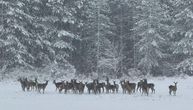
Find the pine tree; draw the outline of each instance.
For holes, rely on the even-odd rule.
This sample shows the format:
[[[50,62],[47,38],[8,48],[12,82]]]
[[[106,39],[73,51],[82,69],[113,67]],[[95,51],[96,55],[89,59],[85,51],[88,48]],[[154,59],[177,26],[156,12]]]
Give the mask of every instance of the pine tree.
[[[49,0],[51,1],[43,0],[30,1],[22,0],[10,1],[5,0],[1,2],[1,9],[3,9],[1,13],[1,23],[0,28],[1,33],[0,37],[1,45],[1,65],[8,65],[9,68],[18,67],[25,67],[36,68],[45,67],[51,64],[55,63],[58,67],[62,67],[64,69],[68,68],[72,68],[72,66],[68,60],[69,54],[76,49],[72,45],[72,41],[80,38],[71,32],[70,26],[74,24],[76,21],[73,14],[77,12],[73,8],[78,6],[78,5],[76,0],[67,2],[65,1]]]
[[[138,8],[135,18],[137,19],[136,22],[134,29],[133,29],[136,35],[136,37],[139,37],[140,38],[136,45],[140,59],[138,62],[138,65],[144,74],[152,74],[152,69],[156,67],[160,67],[163,63],[162,62],[163,57],[164,59],[165,54],[162,47],[163,47],[163,45],[167,43],[167,39],[165,37],[167,30],[168,29],[169,29],[168,25],[164,23],[164,22],[168,20],[167,14],[167,10],[164,10],[164,8],[162,8],[159,1],[155,0],[151,0],[147,1],[143,0],[139,5],[137,8]]]
[[[110,18],[111,20],[115,25],[114,33],[115,33],[113,37],[111,37],[111,41],[115,43],[115,45],[118,49],[117,50],[119,62],[118,67],[118,71],[116,72],[117,76],[121,77],[124,74],[128,75],[128,69],[134,67],[134,46],[135,40],[133,37],[133,33],[132,29],[134,24],[133,16],[135,12],[135,7],[138,1],[132,0],[124,0],[126,1],[120,0],[109,0],[109,2],[111,9],[111,14]]]
[[[84,71],[84,73],[89,73],[94,72],[99,76],[102,70],[101,70],[99,66],[100,65],[99,63],[103,55],[103,53],[109,46],[110,42],[108,38],[108,37],[112,35],[112,30],[110,29],[114,26],[113,25],[110,21],[110,20],[108,16],[110,12],[109,7],[108,3],[107,5],[107,0],[100,1],[96,0],[85,0],[83,3],[83,7],[79,10],[81,14],[79,14],[79,17],[82,21],[81,31],[82,41],[80,45],[82,47],[80,52],[82,64],[80,68],[81,70],[79,71]]]
[[[23,9],[25,6],[26,5],[22,2],[24,1],[10,1],[4,0],[0,2],[1,10],[1,21],[0,28],[1,26],[0,33],[1,48],[0,50],[1,56],[0,61],[1,59],[1,65],[7,65],[6,67],[8,68],[15,67],[18,65],[26,66],[27,67],[31,67],[31,64],[34,60],[34,58],[28,51],[27,45],[33,45],[32,42],[32,33],[27,30],[26,27],[33,22],[33,17],[26,13]]]
[[[182,60],[178,63],[177,68],[177,69],[184,73],[191,75],[193,74],[193,23],[192,25],[193,19],[193,1],[185,0],[176,0],[172,2],[171,3],[176,10],[175,9],[174,16],[174,23],[173,28],[171,32],[174,40],[175,38],[176,40],[173,46],[173,53],[178,56],[183,56],[180,60]],[[181,57],[177,57],[179,58]]]

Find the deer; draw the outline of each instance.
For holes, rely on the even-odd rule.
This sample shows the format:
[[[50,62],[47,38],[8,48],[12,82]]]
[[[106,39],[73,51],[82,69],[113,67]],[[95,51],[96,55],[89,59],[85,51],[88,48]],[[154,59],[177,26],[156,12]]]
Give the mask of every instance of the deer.
[[[151,89],[152,93],[155,93],[155,89],[154,86],[156,86],[152,83],[147,83],[148,88]]]
[[[125,89],[125,94],[127,90],[128,94],[131,94],[132,93],[132,89],[131,85],[128,84],[130,83],[124,83]]]
[[[73,81],[71,79],[71,82],[66,81],[66,83],[64,87],[65,87],[64,90],[65,88],[65,93],[66,93],[70,90],[74,91]]]
[[[67,82],[66,84],[63,80],[61,86],[60,84],[58,88],[57,88],[60,94],[62,91],[63,89],[65,94],[65,89],[67,85]]]
[[[147,79],[145,79],[143,80],[142,89],[142,95],[145,94],[148,96],[149,94],[149,88],[147,83]]]
[[[116,86],[115,85],[111,85],[109,81],[109,78],[107,76],[106,80],[107,84],[105,85],[106,91],[106,93],[109,93],[111,91],[114,93],[116,89]]]
[[[127,90],[126,89],[126,85],[125,80],[121,80],[123,81],[120,81],[120,86],[121,84],[123,94],[125,94]]]
[[[136,85],[135,83],[130,83],[129,81],[125,82],[128,83],[128,86],[129,84],[132,90],[132,93],[135,93]]]
[[[170,85],[169,88],[169,93],[171,96],[172,91],[173,93],[176,97],[177,86],[177,82],[174,82],[174,85]]]
[[[137,84],[137,91],[140,91],[141,93],[142,88],[143,80],[140,80]]]
[[[82,82],[80,82],[78,86],[79,94],[83,94],[84,92],[85,84]]]
[[[56,87],[56,91],[60,89],[59,88],[64,82],[65,81],[57,82],[54,80],[53,79],[53,83],[54,83]]]
[[[73,92],[75,93],[79,92],[79,87],[82,82],[80,82],[78,83],[76,79],[72,79],[71,81],[73,86]]]
[[[101,93],[101,88],[102,90],[103,93],[104,91],[105,83],[103,82],[101,83],[100,84],[98,79],[94,80],[96,81],[96,88],[98,93]]]
[[[88,83],[87,82],[85,83],[89,93],[90,95],[91,91],[93,91],[95,95],[97,92],[97,85],[95,80],[92,81],[94,82]]]
[[[30,81],[26,80],[28,88],[30,89],[28,90],[32,89],[30,90],[37,90],[36,87],[37,78],[36,77],[34,81],[32,80],[28,80]]]
[[[66,81],[66,84],[64,81],[59,87],[59,93],[63,92],[62,91],[63,89],[65,94],[66,93],[70,90],[73,90],[73,84],[70,82]]]
[[[118,93],[119,87],[119,85],[115,83],[117,82],[113,81],[116,92]]]
[[[23,80],[26,86],[27,91],[30,91],[31,86],[31,82],[27,80],[29,79],[25,78]]]
[[[43,92],[43,94],[44,94],[46,86],[48,85],[48,80],[44,83],[40,83],[36,82],[37,89],[40,94],[41,92],[41,88]]]
[[[20,83],[23,91],[25,91],[25,90],[27,87],[26,79],[22,78],[19,78],[18,80]]]

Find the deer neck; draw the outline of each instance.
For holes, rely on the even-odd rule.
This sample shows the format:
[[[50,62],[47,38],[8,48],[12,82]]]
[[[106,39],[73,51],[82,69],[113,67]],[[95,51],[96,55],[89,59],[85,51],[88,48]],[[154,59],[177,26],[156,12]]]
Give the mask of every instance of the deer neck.
[[[177,88],[177,84],[176,83],[174,87]]]

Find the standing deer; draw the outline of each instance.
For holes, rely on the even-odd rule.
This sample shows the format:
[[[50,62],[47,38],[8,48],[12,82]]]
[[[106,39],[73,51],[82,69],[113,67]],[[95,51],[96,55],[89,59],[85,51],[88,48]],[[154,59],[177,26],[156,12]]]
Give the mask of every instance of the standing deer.
[[[170,85],[169,88],[169,93],[171,96],[172,91],[174,95],[176,95],[177,87],[177,82],[174,82],[175,85]]]
[[[18,80],[20,83],[23,91],[25,91],[26,88],[27,90],[27,84],[25,79],[23,78],[19,78]]]
[[[135,93],[136,85],[135,83],[130,83],[129,81],[125,82],[128,83],[128,84],[131,88],[132,89],[132,93]]]
[[[54,83],[56,87],[56,91],[60,89],[59,88],[64,82],[65,81],[57,82],[54,80],[53,79],[53,83]]]
[[[119,85],[115,83],[117,82],[113,81],[116,92],[118,93],[119,87]]]
[[[27,80],[26,78],[26,82],[28,91],[31,90],[36,90],[36,84],[37,78],[34,79],[36,80]]]
[[[80,82],[78,86],[79,94],[83,94],[84,92],[85,84],[82,83],[84,82]]]
[[[44,82],[46,83],[40,83],[36,82],[37,89],[40,94],[41,88],[43,91],[43,95],[45,90],[45,89],[48,84],[48,81]]]
[[[90,94],[92,90],[94,94],[97,94],[97,84],[96,80],[93,80],[93,82],[87,83],[88,82],[85,83],[89,93]]]
[[[112,91],[114,93],[116,89],[116,86],[115,85],[111,85],[109,81],[109,80],[108,76],[106,79],[106,83],[108,84],[105,85],[106,91],[106,93],[110,93]]]
[[[153,83],[149,83],[147,84],[149,89],[151,89],[152,93],[155,93],[155,88],[154,87],[155,85]]]
[[[99,80],[97,78],[96,81],[96,88],[98,93],[101,93],[101,88],[103,93],[104,91],[105,83],[104,82],[100,83],[99,84]]]
[[[140,80],[137,84],[137,91],[141,91],[140,92],[142,91],[143,80]]]
[[[132,93],[132,89],[131,85],[128,84],[130,83],[128,83],[123,84],[125,85],[125,90],[129,93],[127,94],[131,94]]]
[[[145,79],[143,80],[142,89],[142,94],[146,94],[148,97],[149,93],[149,89],[147,81],[147,79]]]
[[[125,94],[127,90],[126,87],[126,85],[125,80],[124,80],[120,81],[120,83],[122,88],[123,94]]]

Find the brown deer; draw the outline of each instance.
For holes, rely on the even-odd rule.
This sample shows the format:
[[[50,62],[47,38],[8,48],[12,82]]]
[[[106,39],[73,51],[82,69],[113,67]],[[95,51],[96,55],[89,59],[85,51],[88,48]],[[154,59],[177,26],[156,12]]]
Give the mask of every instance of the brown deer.
[[[112,91],[114,93],[116,89],[116,86],[115,85],[111,85],[109,81],[109,80],[108,76],[106,79],[106,83],[108,84],[105,85],[106,91],[106,93],[110,93]]]
[[[72,79],[72,82],[71,80],[73,87],[73,91],[74,93],[78,93],[79,89],[80,81],[78,84],[77,79]]]
[[[126,85],[125,80],[121,80],[123,81],[120,81],[120,86],[121,84],[123,94],[125,94],[127,90],[126,89]]]
[[[32,80],[28,80],[30,81],[26,80],[26,81],[30,91],[30,89],[33,90],[37,90],[36,87],[37,78],[36,77],[34,81]]]
[[[27,90],[27,84],[25,79],[23,78],[19,78],[18,80],[20,83],[23,91],[25,91],[26,88]]]
[[[142,89],[142,94],[146,94],[148,97],[149,93],[149,88],[147,83],[147,79],[145,79],[143,80]]]
[[[58,88],[57,88],[60,94],[64,89],[64,93],[65,91],[65,89],[67,85],[67,82],[66,84],[63,80],[62,83]]]
[[[101,83],[100,84],[98,79],[94,80],[96,81],[96,88],[98,93],[101,93],[101,88],[102,90],[103,94],[104,92],[105,83],[103,82]]]
[[[137,84],[137,91],[141,92],[142,88],[143,80],[140,80]]]
[[[169,88],[169,93],[171,96],[172,91],[174,95],[176,95],[177,87],[177,82],[174,82],[175,85],[170,85]]]
[[[83,94],[84,92],[85,84],[82,82],[80,82],[78,86],[79,94]]]
[[[66,93],[71,90],[72,91],[74,91],[73,81],[71,79],[71,82],[66,81],[66,83],[64,87],[65,93]]]
[[[85,84],[88,90],[89,95],[90,94],[92,90],[95,95],[97,92],[97,85],[95,80],[93,80],[93,82],[88,83],[86,82]]]
[[[148,83],[147,85],[150,90],[151,88],[152,93],[155,93],[155,89],[154,86],[156,86],[152,83]]]
[[[54,83],[56,87],[56,91],[60,89],[59,88],[64,82],[65,81],[57,82],[54,80],[53,79],[53,83]]]
[[[119,85],[115,83],[117,82],[113,81],[116,92],[118,93],[119,87]]]
[[[125,87],[125,94],[127,90],[128,94],[131,94],[132,93],[132,89],[131,85],[128,84],[130,83],[124,83]]]
[[[135,83],[131,83],[128,81],[125,82],[131,87],[132,91],[132,93],[135,93],[136,85]]]
[[[44,83],[40,83],[36,82],[37,89],[40,94],[42,89],[43,93],[44,94],[46,86],[48,85],[48,80]]]

